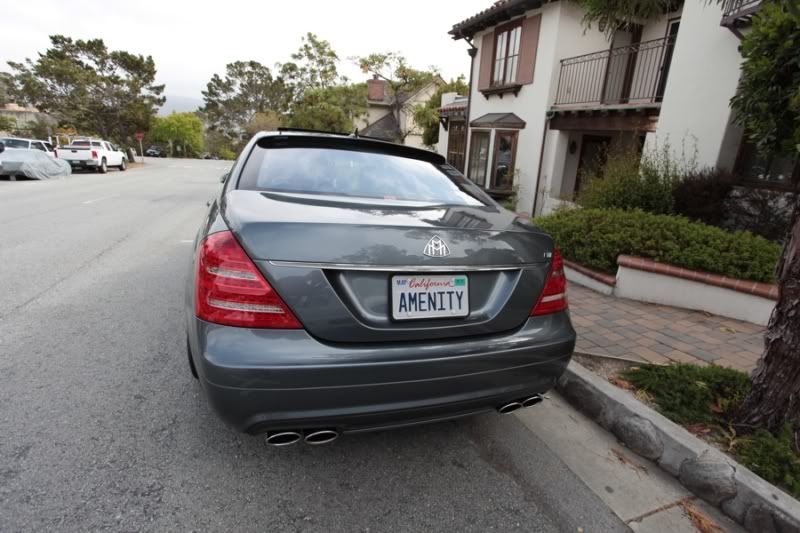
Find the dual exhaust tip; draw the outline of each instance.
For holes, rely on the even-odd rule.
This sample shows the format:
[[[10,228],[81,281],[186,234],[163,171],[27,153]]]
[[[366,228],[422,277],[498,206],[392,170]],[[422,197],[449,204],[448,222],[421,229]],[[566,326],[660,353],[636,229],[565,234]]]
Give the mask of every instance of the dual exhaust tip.
[[[313,445],[320,445],[332,442],[339,437],[339,432],[332,429],[318,429],[314,430],[301,431],[289,430],[271,431],[267,433],[266,442],[269,445],[278,447],[282,446],[286,446],[297,443],[302,439],[306,444]]]
[[[497,411],[502,414],[507,414],[522,408],[530,407],[538,404],[543,401],[543,396],[539,394],[536,394],[528,397],[503,404],[497,407]]]

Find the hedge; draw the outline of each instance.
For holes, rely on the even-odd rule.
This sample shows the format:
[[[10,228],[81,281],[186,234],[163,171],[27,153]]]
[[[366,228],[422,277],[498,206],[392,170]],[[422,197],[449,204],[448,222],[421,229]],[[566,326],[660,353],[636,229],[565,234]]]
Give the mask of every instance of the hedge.
[[[593,269],[612,274],[616,273],[618,256],[622,254],[637,256],[676,266],[723,275],[734,278],[762,282],[773,282],[775,269],[780,253],[779,245],[747,232],[730,232],[678,216],[649,214],[639,210],[593,209],[565,209],[536,219],[536,224],[552,235],[565,258]]]

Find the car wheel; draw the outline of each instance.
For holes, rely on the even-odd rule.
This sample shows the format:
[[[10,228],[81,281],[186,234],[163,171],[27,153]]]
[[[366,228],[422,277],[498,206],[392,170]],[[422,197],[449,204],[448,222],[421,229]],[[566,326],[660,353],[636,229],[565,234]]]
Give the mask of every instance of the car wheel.
[[[186,343],[186,347],[188,360],[191,374],[195,379],[199,379],[199,378],[193,359],[190,344],[187,336]]]
[[[125,171],[127,168],[127,163],[126,159],[123,158],[119,167],[120,172],[121,171]]]
[[[107,172],[107,163],[105,157],[101,162],[100,166],[98,168],[98,172],[102,174],[108,173]]]

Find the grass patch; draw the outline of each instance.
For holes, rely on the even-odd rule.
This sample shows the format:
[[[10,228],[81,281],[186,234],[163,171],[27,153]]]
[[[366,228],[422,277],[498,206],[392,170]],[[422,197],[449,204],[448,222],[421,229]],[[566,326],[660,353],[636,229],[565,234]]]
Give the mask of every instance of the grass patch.
[[[676,364],[668,366],[645,365],[628,369],[620,374],[623,379],[648,397],[658,411],[671,420],[696,430],[698,426],[707,427],[708,431],[696,432],[713,441],[762,478],[781,487],[800,500],[800,451],[795,433],[787,426],[777,436],[763,429],[744,436],[737,435],[735,427],[731,422],[738,408],[750,390],[750,382],[746,373],[713,365],[703,366],[687,364]]]

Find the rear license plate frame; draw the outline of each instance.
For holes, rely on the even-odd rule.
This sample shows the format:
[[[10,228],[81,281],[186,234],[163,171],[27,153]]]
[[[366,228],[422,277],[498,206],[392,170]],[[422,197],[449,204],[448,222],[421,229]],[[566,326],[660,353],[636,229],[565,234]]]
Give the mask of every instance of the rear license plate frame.
[[[394,274],[390,276],[389,304],[391,320],[399,322],[452,319],[463,319],[468,318],[471,312],[470,305],[469,276],[465,273],[455,273],[431,274]],[[410,285],[415,285],[416,293],[444,292],[445,294],[437,296],[433,299],[438,302],[440,307],[447,300],[449,309],[430,311],[400,312],[400,302],[397,302],[400,293],[410,294]],[[463,296],[462,309],[453,310],[452,300],[459,303],[455,292],[460,292]],[[450,281],[453,286],[439,286],[438,283]],[[454,294],[451,298],[446,292],[454,289]],[[441,288],[441,291],[431,291],[430,288]],[[398,281],[405,280],[405,285],[399,285]],[[426,286],[426,281],[434,283]],[[464,284],[459,284],[458,280],[462,280]],[[426,307],[430,300],[426,299]]]

